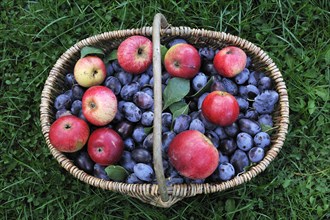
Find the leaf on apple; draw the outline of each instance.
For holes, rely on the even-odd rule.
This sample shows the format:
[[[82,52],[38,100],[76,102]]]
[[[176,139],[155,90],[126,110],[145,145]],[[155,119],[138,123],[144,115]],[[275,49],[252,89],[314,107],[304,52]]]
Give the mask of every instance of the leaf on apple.
[[[106,55],[104,59],[104,63],[108,63],[109,62],[117,59],[117,50],[115,50],[111,51],[108,55]]]
[[[191,98],[197,98],[206,92],[209,91],[212,84],[214,80],[214,76],[212,76],[205,85],[204,87],[203,87],[198,91],[194,94],[188,97]]]
[[[169,106],[169,108],[173,115],[173,117],[172,121],[176,120],[174,119],[176,118],[180,115],[184,114],[188,114],[189,110],[189,104],[187,104],[187,103],[183,101],[178,101],[180,102],[173,103],[173,104]]]
[[[86,46],[82,48],[81,51],[81,58],[86,57],[88,55],[99,55],[104,56],[104,53],[102,49],[90,46]]]
[[[105,171],[111,180],[117,181],[121,182],[125,180],[129,174],[127,170],[121,166],[117,165],[110,165],[105,168]]]
[[[175,77],[170,79],[167,86],[165,87],[163,96],[164,100],[164,105],[163,110],[164,110],[174,103],[175,103],[181,100],[182,99],[189,93],[190,89],[190,81],[186,79]]]

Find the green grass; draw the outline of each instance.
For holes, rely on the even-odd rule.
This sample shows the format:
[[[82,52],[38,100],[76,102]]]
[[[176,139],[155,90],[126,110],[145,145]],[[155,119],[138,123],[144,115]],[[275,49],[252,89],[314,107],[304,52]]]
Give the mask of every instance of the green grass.
[[[330,178],[329,148],[330,136],[329,94],[330,90],[330,32],[329,28],[330,12],[330,4],[327,0],[253,1],[201,1],[187,1],[161,0],[148,2],[136,0],[118,1],[67,1],[63,0],[17,1],[3,0],[0,4],[0,86],[0,165],[0,211],[2,219],[309,219],[330,219],[330,192],[329,188]],[[279,155],[266,170],[248,183],[227,191],[185,199],[168,209],[156,208],[126,196],[92,187],[77,180],[61,168],[49,152],[41,132],[39,117],[40,95],[45,81],[52,66],[61,54],[78,41],[99,33],[121,29],[150,26],[157,11],[163,13],[173,26],[187,26],[218,31],[225,31],[246,39],[263,48],[274,60],[282,72],[288,88],[290,103],[290,127],[285,144]]]

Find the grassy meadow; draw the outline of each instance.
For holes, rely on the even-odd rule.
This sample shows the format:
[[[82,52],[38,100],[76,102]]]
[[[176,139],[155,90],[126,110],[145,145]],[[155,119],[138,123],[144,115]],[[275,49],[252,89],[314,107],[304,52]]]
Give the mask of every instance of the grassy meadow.
[[[82,0],[72,1],[62,0],[50,1],[46,0],[30,1],[1,0],[0,5],[0,160],[0,219],[178,219],[330,219],[330,171],[329,154],[330,132],[330,43],[330,4],[327,0],[251,1],[205,1],[201,0],[185,1],[162,0],[150,1],[131,0],[121,1]],[[290,106],[290,120],[289,131],[284,145],[278,156],[265,171],[248,183],[223,192],[187,198],[167,209],[157,208],[126,196],[90,186],[76,179],[63,169],[59,165],[49,152],[41,131],[39,115],[40,96],[46,79],[52,67],[60,55],[78,41],[96,34],[116,30],[151,26],[154,15],[160,11],[173,26],[187,26],[231,33],[253,42],[267,52],[281,70],[288,89]]]

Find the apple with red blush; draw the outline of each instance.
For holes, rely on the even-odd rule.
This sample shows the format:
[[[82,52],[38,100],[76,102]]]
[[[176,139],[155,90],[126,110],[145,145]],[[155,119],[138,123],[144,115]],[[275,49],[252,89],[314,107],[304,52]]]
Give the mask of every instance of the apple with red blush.
[[[164,60],[164,65],[168,73],[173,77],[178,77],[182,78],[189,79],[193,78],[199,71],[201,66],[201,58],[196,48],[193,46],[189,44],[183,43],[179,43],[169,48],[165,55]]]
[[[227,46],[219,51],[215,56],[213,61],[214,67],[220,75],[230,78],[234,77],[240,73],[241,72],[242,72],[246,65],[247,60],[247,56],[245,52],[241,49],[237,47],[233,46]]]
[[[168,153],[169,159],[171,163],[180,174],[185,177],[193,179],[203,179],[208,177],[215,171],[218,166],[219,160],[219,155],[218,151],[212,143],[210,139],[200,132],[196,130],[186,130],[176,135],[172,141],[169,146]]]
[[[139,74],[146,71],[152,62],[152,44],[151,40],[143,36],[136,35],[128,38],[123,41],[119,46],[117,52],[117,57],[119,65],[127,72],[134,74]]]
[[[239,105],[235,97],[229,93],[222,91],[213,91],[206,96],[202,103],[202,108],[201,106],[203,116],[211,122],[217,125],[224,126],[228,126],[234,123],[237,119],[240,112]]]
[[[90,130],[88,124],[83,120],[73,115],[66,115],[59,118],[52,123],[49,130],[49,140],[52,146],[53,146],[58,150],[62,152],[70,153],[78,151],[86,144],[90,134]]]
[[[82,112],[87,121],[94,125],[98,126],[102,126],[106,125],[111,122],[114,118],[116,114],[117,110],[117,99],[115,95],[112,90],[105,86],[93,86],[88,88],[83,95],[82,100]]]
[[[99,164],[105,166],[111,165],[117,163],[120,159],[123,153],[124,147],[124,143],[122,139],[118,133],[112,129],[107,127],[101,127],[103,128],[98,128],[92,132],[89,138],[87,147],[88,153],[90,157],[94,162]]]

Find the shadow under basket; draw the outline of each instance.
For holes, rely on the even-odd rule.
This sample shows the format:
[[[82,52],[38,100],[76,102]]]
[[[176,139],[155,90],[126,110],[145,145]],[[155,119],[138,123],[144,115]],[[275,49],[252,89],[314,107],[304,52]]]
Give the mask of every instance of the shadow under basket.
[[[286,85],[278,68],[271,58],[260,48],[248,41],[224,32],[217,32],[200,29],[195,29],[187,27],[172,27],[167,24],[166,20],[161,14],[157,14],[152,27],[145,27],[138,29],[121,30],[108,32],[93,36],[80,41],[67,50],[57,61],[51,70],[45,83],[41,98],[40,115],[42,131],[49,149],[60,165],[76,178],[90,185],[115,192],[117,192],[137,198],[147,203],[160,207],[169,207],[175,203],[187,197],[191,197],[200,194],[205,194],[223,191],[237,186],[249,181],[263,171],[276,158],[284,143],[288,128],[289,118],[289,105]],[[267,76],[271,77],[275,85],[275,88],[279,95],[279,101],[276,110],[272,115],[275,129],[271,136],[271,145],[263,160],[251,167],[246,172],[239,175],[228,181],[215,183],[191,184],[178,184],[170,186],[165,186],[164,181],[160,179],[162,175],[163,169],[159,170],[154,160],[154,168],[157,176],[158,184],[129,184],[111,181],[107,181],[100,179],[88,174],[74,165],[72,161],[52,146],[49,140],[49,131],[50,125],[55,121],[54,101],[57,95],[63,92],[64,79],[68,71],[72,71],[75,63],[80,57],[80,52],[83,47],[88,46],[92,46],[102,48],[106,53],[118,48],[119,44],[124,40],[132,35],[142,35],[153,39],[154,59],[154,75],[162,73],[155,70],[155,66],[160,64],[159,42],[164,45],[175,38],[183,38],[196,47],[204,47],[221,48],[231,45],[236,46],[244,50],[247,55],[251,57],[255,70],[264,72]],[[160,150],[159,139],[161,142],[161,132],[154,132],[154,136],[159,136],[157,144],[154,140],[154,158],[156,157],[155,153],[159,155],[161,151],[155,151],[155,147]],[[161,88],[160,93],[155,91],[155,104],[161,105]],[[155,124],[161,125],[161,121],[159,117],[155,117]]]

